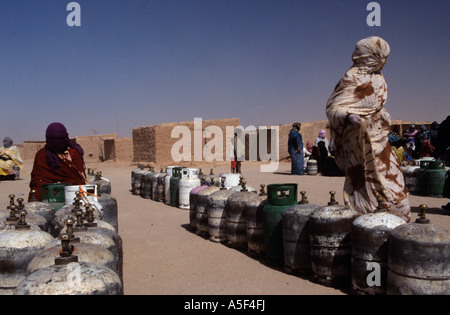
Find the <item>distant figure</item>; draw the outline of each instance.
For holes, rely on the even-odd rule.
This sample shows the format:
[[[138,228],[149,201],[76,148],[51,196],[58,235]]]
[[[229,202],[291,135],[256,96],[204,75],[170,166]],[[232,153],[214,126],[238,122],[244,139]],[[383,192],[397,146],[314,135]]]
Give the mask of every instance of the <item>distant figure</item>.
[[[319,134],[318,135],[315,140],[314,145],[314,146],[318,147],[319,142],[322,141],[324,142],[326,150],[327,150],[327,154],[329,155],[329,141],[326,136],[327,136],[327,134],[326,130],[320,130]]]
[[[5,137],[3,141],[3,145],[0,149],[0,176],[6,179],[15,179],[16,175],[15,167],[18,167],[20,171],[23,167],[23,161],[20,156],[18,148],[13,144],[13,140],[9,137]]]
[[[230,149],[231,167],[231,172],[234,173],[238,173],[242,174],[241,163],[245,158],[245,148],[242,142],[242,140],[238,136],[242,131],[241,129],[237,128],[234,131],[234,136],[231,141]]]
[[[83,156],[84,152],[80,145],[71,140],[64,125],[60,123],[56,122],[49,125],[46,130],[46,143],[45,147],[38,151],[35,156],[33,168],[31,173],[29,201],[31,201],[32,195],[31,191],[36,190],[35,196],[37,200],[42,201],[42,185],[56,183],[68,183],[74,185],[84,185],[89,184],[89,182]]]
[[[292,125],[292,129],[290,131],[288,141],[288,151],[291,158],[291,174],[296,175],[304,175],[305,173],[304,161],[303,148],[303,143],[302,136],[300,133],[301,123],[296,122]]]
[[[446,150],[447,152],[450,146],[450,115],[439,125],[438,132],[436,151],[436,155],[440,160],[445,161],[447,166],[450,166],[450,161],[446,161]]]
[[[312,159],[313,159],[317,161],[317,170],[319,174],[325,175],[327,163],[328,153],[325,142],[323,141],[319,141],[317,146],[314,146],[312,155]]]
[[[381,71],[386,63],[390,50],[388,43],[379,37],[372,36],[358,42],[352,57],[354,63],[337,85],[327,104],[326,111],[329,121],[336,152],[336,163],[345,172],[344,197],[345,204],[362,214],[374,212],[378,205],[378,198],[384,198],[384,209],[410,222],[411,216],[407,191],[405,187],[403,175],[396,156],[388,142],[388,134],[390,130],[391,121],[390,114],[383,108],[387,98],[387,86]]]
[[[429,134],[430,138],[431,145],[436,148],[437,144],[438,132],[439,125],[435,120],[430,126]]]
[[[306,143],[306,145],[303,149],[304,159],[304,167],[306,170],[307,166],[307,163],[313,152],[314,145],[312,141],[308,140]]]

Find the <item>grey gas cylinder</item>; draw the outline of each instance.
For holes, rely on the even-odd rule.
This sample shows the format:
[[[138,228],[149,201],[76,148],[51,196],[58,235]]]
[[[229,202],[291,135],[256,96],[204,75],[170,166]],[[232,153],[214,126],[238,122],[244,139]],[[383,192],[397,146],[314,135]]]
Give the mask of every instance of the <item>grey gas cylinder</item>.
[[[17,210],[15,205],[14,205],[10,207],[10,213],[3,212],[0,216],[0,221],[5,223],[6,224],[16,224],[19,222],[19,218],[16,213],[20,213],[23,209],[23,204],[21,208],[17,208]],[[30,214],[29,215],[27,211],[27,223],[33,224],[40,227],[40,229],[46,232],[50,231],[49,230],[49,224],[47,220],[43,217],[37,214],[32,213]]]
[[[245,208],[247,204],[256,194],[254,190],[249,191],[246,186],[247,182],[243,179],[241,182],[241,190],[234,193],[229,196],[226,205],[226,235],[228,243],[228,246],[238,249],[247,250],[248,246],[246,224]]]
[[[106,194],[111,194],[111,184],[110,180],[102,176],[102,172],[97,172],[94,178],[90,183],[97,186],[97,194],[101,194],[99,193]]]
[[[282,214],[283,233],[284,255],[284,268],[286,273],[298,275],[307,275],[311,273],[310,243],[309,222],[312,212],[320,207],[320,205],[310,204],[307,198],[305,191],[301,191],[302,199],[296,204],[288,207]]]
[[[226,209],[228,197],[235,192],[228,189],[223,185],[219,190],[212,193],[207,197],[207,205],[206,210],[208,218],[208,225],[209,239],[214,242],[226,242],[227,238],[226,231]]]
[[[427,206],[421,204],[419,216],[414,223],[409,223],[401,225],[392,230],[389,239],[387,290],[387,295],[450,295],[450,233],[445,229],[437,225],[430,223],[425,214]]]
[[[195,224],[196,234],[209,237],[209,232],[208,215],[207,211],[208,197],[211,193],[221,190],[218,186],[213,185],[199,191],[197,195],[196,210],[196,217]]]
[[[110,224],[114,227],[116,232],[118,232],[118,204],[116,198],[114,198],[111,194],[101,193],[102,192],[98,193],[98,203],[100,204],[102,212],[102,220]]]
[[[58,237],[62,243],[62,250],[59,257],[55,258],[55,264],[53,265],[36,271],[27,276],[17,287],[14,291],[14,295],[123,295],[123,286],[118,274],[106,266],[87,262],[78,261],[78,256],[73,255],[73,245],[70,245],[70,238],[67,234],[63,234]]]
[[[309,226],[310,232],[310,245],[311,265],[313,273],[311,280],[327,286],[350,287],[351,281],[351,236],[352,222],[359,216],[358,212],[346,206],[340,205],[335,201],[335,191],[330,192],[331,198],[327,206],[320,207],[311,213]]]
[[[353,294],[363,295],[366,294],[375,295],[386,294],[387,276],[388,250],[389,246],[388,239],[391,231],[395,228],[407,222],[403,219],[386,211],[383,206],[383,201],[379,199],[379,206],[374,212],[363,215],[354,220],[352,224],[352,261],[351,259],[352,290]]]
[[[194,229],[196,229],[196,212],[197,196],[199,191],[210,186],[206,185],[206,181],[204,177],[201,180],[201,185],[192,189],[190,192],[189,201],[189,213],[190,227]]]
[[[47,220],[49,224],[51,223],[55,215],[56,210],[51,204],[43,202],[33,201],[31,202],[26,202],[23,209],[28,213],[30,214],[32,213],[37,214],[43,217]],[[20,206],[20,203],[17,205]],[[18,201],[19,203],[19,198]]]
[[[248,252],[251,256],[260,257],[264,256],[265,247],[264,238],[264,231],[263,208],[268,202],[267,194],[264,190],[265,185],[260,185],[260,190],[259,194],[254,194],[247,202],[244,209],[246,225],[246,230],[247,246]]]
[[[26,276],[26,270],[29,263],[35,255],[45,247],[53,238],[50,234],[39,229],[33,228],[25,222],[26,211],[22,210],[20,214],[20,218],[18,223],[14,225],[14,229],[6,230],[0,234],[0,295],[11,295],[15,289]]]

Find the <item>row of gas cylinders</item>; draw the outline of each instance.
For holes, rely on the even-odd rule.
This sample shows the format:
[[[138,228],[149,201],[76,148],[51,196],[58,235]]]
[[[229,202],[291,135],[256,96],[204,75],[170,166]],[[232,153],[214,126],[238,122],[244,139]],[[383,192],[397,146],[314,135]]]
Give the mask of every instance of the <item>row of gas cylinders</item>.
[[[269,265],[280,266],[289,274],[311,277],[311,281],[327,286],[348,287],[355,294],[450,294],[450,234],[443,228],[433,225],[425,217],[426,206],[422,204],[420,218],[415,223],[407,223],[402,219],[383,210],[382,200],[378,209],[373,213],[362,215],[347,206],[339,205],[332,191],[328,205],[320,206],[308,203],[305,191],[301,191],[302,199],[297,203],[297,184],[270,184],[266,194],[262,184],[259,194],[246,188],[244,179],[241,190],[205,185],[192,189],[190,196],[190,224],[197,234],[208,237],[211,241],[224,243],[233,248],[247,250],[250,255],[264,259]]]
[[[214,175],[212,168],[209,174],[203,174],[201,169],[197,168],[190,168],[179,166],[167,166],[165,171],[155,172],[154,167],[145,167],[141,165],[136,169],[132,170],[131,175],[131,192],[135,195],[139,195],[144,198],[165,203],[172,206],[187,210],[190,208],[190,193],[192,189],[201,186],[214,186],[219,187],[221,177],[225,180],[224,185],[229,188],[236,189],[240,189],[241,174],[237,173],[222,173],[218,176]]]
[[[16,200],[14,195],[10,195],[10,200],[7,209],[3,210],[0,219],[0,295],[123,295],[123,251],[122,240],[118,233],[117,203],[114,197],[104,191],[111,191],[110,182],[103,177],[101,183],[97,182],[96,199],[95,205],[86,199],[85,191],[76,192],[72,204],[66,204],[60,207],[59,203],[33,201],[27,202],[20,198]],[[56,184],[54,188],[61,189]]]
[[[443,197],[450,198],[450,170],[446,169],[444,162],[439,160],[418,160],[418,165],[401,166],[404,177],[405,185],[409,193],[414,195],[434,197]]]

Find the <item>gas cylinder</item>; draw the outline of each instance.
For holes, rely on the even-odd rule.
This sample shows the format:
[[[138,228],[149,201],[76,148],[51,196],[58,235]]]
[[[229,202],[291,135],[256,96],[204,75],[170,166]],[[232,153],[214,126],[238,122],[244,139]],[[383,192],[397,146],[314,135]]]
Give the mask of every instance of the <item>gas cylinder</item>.
[[[19,222],[19,218],[18,214],[23,210],[24,210],[23,199],[19,198],[18,201],[20,205],[13,205],[9,206],[9,212],[3,211],[0,215],[0,221],[6,224],[16,224]],[[33,213],[27,213],[27,223],[33,224],[37,226],[43,231],[48,232],[50,225],[46,219],[40,215]]]
[[[190,203],[189,196],[190,198],[190,193],[192,189],[201,185],[201,181],[198,175],[198,168],[186,168],[182,170],[182,176],[179,182],[179,208],[187,210],[190,208]]]
[[[159,202],[165,202],[165,177],[167,176],[167,172],[164,172],[161,168],[161,171],[157,179],[156,189],[155,192],[156,196],[154,200],[158,201]]]
[[[118,274],[117,265],[114,255],[108,250],[102,246],[86,243],[77,243],[73,245],[73,250],[77,255],[80,262],[86,262],[107,267],[114,271]],[[28,265],[26,274],[27,276],[39,270],[53,265],[55,260],[59,255],[61,251],[61,245],[55,245],[55,246],[42,250],[35,255]]]
[[[131,171],[131,190],[132,194],[135,194],[135,176],[136,172],[137,172],[144,168],[143,167],[140,163],[136,168]]]
[[[166,168],[166,172],[167,174],[164,179],[164,183],[165,199],[165,203],[169,205],[171,204],[171,200],[170,183],[170,179],[173,174],[173,169],[178,167],[179,168],[182,166],[167,166]]]
[[[82,208],[81,199],[77,193],[72,205],[66,205],[56,212],[55,216],[50,225],[49,229],[49,233],[56,237],[60,234],[61,229],[65,227],[64,221],[68,219],[74,219],[79,211],[84,215],[86,214],[84,209]],[[102,213],[98,209],[94,208],[94,214],[97,219],[102,219]]]
[[[403,219],[387,212],[383,206],[383,200],[379,198],[379,204],[377,209],[372,213],[362,215],[355,219],[352,224],[351,245],[351,250],[352,254],[351,263],[352,290],[353,294],[364,294],[377,295],[386,293],[387,275],[388,251],[389,246],[388,239],[391,232],[394,228],[406,223]],[[373,273],[374,270],[377,274]]]
[[[190,203],[189,214],[190,225],[195,231],[196,227],[196,213],[197,195],[199,191],[205,188],[209,187],[206,183],[205,177],[204,176],[201,180],[201,185],[194,188],[190,191],[189,202]]]
[[[426,185],[426,195],[430,197],[443,197],[446,173],[445,166],[443,161],[430,161],[428,169],[425,171]]]
[[[439,226],[432,224],[426,217],[426,211],[428,207],[425,205],[420,205],[420,209],[419,216],[414,223],[409,223],[401,225],[392,230],[389,239],[387,290],[387,295],[448,295],[450,292],[450,270],[449,266],[450,258],[450,233],[445,229]]]
[[[235,191],[239,191],[238,192],[242,190],[242,183],[244,180],[244,178],[241,174],[240,177],[239,182],[237,186],[234,186],[228,189],[230,189]],[[246,191],[251,192],[256,192],[256,189],[251,186],[250,186],[246,184]]]
[[[259,194],[254,194],[247,202],[244,209],[245,216],[246,222],[246,232],[248,253],[252,256],[257,257],[263,257],[265,249],[264,242],[264,233],[263,210],[264,206],[268,203],[267,194],[264,190],[265,185],[261,183]]]
[[[247,250],[248,246],[246,224],[245,208],[248,202],[256,195],[255,191],[249,191],[246,186],[247,181],[243,179],[241,182],[241,191],[236,191],[228,197],[226,204],[226,235],[229,246],[236,249]],[[235,190],[231,189],[229,190],[233,191]]]
[[[306,171],[307,175],[317,175],[318,171],[318,169],[317,160],[310,158],[309,158],[307,162],[307,164]]]
[[[132,191],[133,195],[141,195],[141,189],[143,189],[142,183],[142,179],[143,175],[147,170],[145,169],[143,165],[139,165],[139,168],[132,171]]]
[[[225,178],[222,178],[222,187],[217,191],[213,192],[207,196],[207,204],[206,209],[208,220],[208,227],[209,239],[214,242],[227,242],[226,227],[226,219],[227,215],[226,210],[228,197],[235,192],[228,189],[224,186]]]
[[[39,215],[43,217],[47,220],[47,222],[51,223],[55,215],[55,209],[51,204],[43,202],[35,201],[31,201],[24,204],[24,210],[28,213],[34,213]]]
[[[143,198],[147,199],[151,199],[152,197],[152,178],[155,173],[154,168],[155,167],[151,166],[147,170],[142,173],[141,182],[141,187],[140,196]]]
[[[77,242],[94,244],[102,246],[110,251],[114,256],[119,276],[123,281],[123,246],[121,237],[115,232],[113,228],[105,227],[102,223],[100,226],[100,219],[93,223],[93,220],[88,220],[87,222],[78,215],[76,221],[68,218],[65,222],[65,228],[61,230],[61,234],[66,234],[73,235],[74,240],[70,241],[73,243]],[[50,242],[46,246],[47,249],[55,245],[56,238],[54,242]]]
[[[43,249],[45,245],[53,239],[50,234],[39,229],[32,228],[26,221],[26,211],[22,210],[20,214],[20,218],[18,223],[14,225],[14,228],[0,233],[0,287],[1,295],[11,295],[13,291],[26,276],[26,270],[29,263],[36,254]]]
[[[197,235],[205,236],[209,236],[209,231],[208,214],[207,209],[208,199],[207,199],[210,194],[221,189],[217,185],[212,185],[208,187],[201,190],[197,193],[196,210],[196,214],[195,227]]]
[[[176,207],[180,206],[179,205],[179,182],[182,176],[182,167],[176,167],[172,169],[172,175],[170,178],[170,205]]]
[[[114,227],[115,231],[118,232],[118,206],[116,198],[109,194],[99,192],[98,194],[97,192],[98,198],[98,203],[100,204],[102,212],[102,220],[110,224]]]
[[[111,184],[110,180],[102,176],[102,172],[96,172],[95,175],[94,179],[90,181],[90,183],[97,186],[97,194],[101,193],[106,194],[111,194]]]
[[[309,234],[309,222],[312,212],[321,206],[310,204],[307,198],[305,190],[300,192],[302,198],[298,203],[288,207],[282,214],[283,245],[284,251],[284,268],[286,273],[298,275],[307,275],[311,273],[310,245]]]
[[[123,274],[123,244],[122,239],[119,234],[115,231],[114,227],[108,223],[102,220],[96,219],[95,218],[92,207],[87,207],[86,210],[87,214],[84,219],[79,213],[77,216],[77,223],[73,229],[68,231],[71,233],[74,231],[74,234],[77,235],[84,232],[86,227],[88,232],[97,233],[110,238],[115,242],[115,248],[109,250],[117,257],[118,274],[122,280]],[[60,232],[62,233],[66,233],[68,227],[66,223],[67,227]]]
[[[239,184],[241,180],[241,174],[239,173],[221,173],[220,175],[219,173],[219,178],[225,178],[225,182],[224,184],[227,189],[237,186],[239,186]]]
[[[426,173],[428,169],[430,166],[430,161],[428,160],[421,160],[420,163],[420,167],[417,171],[418,183],[419,183],[418,188],[418,195],[425,196],[427,196],[427,178]]]
[[[268,263],[272,265],[282,266],[284,262],[283,235],[282,230],[282,213],[290,206],[297,202],[297,184],[271,184],[267,186],[268,188],[268,204],[264,206],[263,210],[265,250],[265,256]]]
[[[123,288],[122,283],[117,273],[106,266],[92,263],[79,261],[77,256],[73,254],[73,245],[70,245],[70,239],[68,234],[63,234],[58,237],[62,243],[62,249],[59,257],[55,258],[54,265],[35,271],[24,279],[17,287],[14,291],[14,295],[123,295]]]
[[[214,173],[213,169],[210,169],[210,171],[209,175],[205,176],[206,178],[206,183],[208,186],[215,185],[219,187],[221,186],[220,176],[214,175]]]
[[[155,201],[159,201],[160,197],[158,194],[157,186],[158,184],[158,178],[161,176],[165,176],[165,173],[162,168],[161,168],[159,172],[156,172],[150,176],[152,183],[152,188],[151,199]]]
[[[311,214],[309,223],[310,235],[310,245],[311,265],[313,273],[312,281],[328,286],[346,286],[350,287],[351,281],[351,235],[352,223],[360,214],[347,206],[339,205],[335,198],[335,191],[330,192],[331,198],[327,206],[320,207]]]
[[[420,168],[419,166],[415,166],[409,165],[411,166],[401,167],[404,178],[405,186],[410,194],[415,195],[420,195],[420,181],[419,183]]]

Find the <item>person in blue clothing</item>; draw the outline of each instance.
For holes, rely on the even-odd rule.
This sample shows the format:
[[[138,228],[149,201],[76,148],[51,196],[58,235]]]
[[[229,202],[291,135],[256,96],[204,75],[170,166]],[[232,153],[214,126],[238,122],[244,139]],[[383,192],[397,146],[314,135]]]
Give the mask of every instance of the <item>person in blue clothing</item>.
[[[302,136],[300,133],[301,123],[295,122],[292,126],[292,128],[289,134],[288,149],[289,154],[291,158],[291,174],[296,175],[305,175],[304,163],[303,148],[303,143]]]

